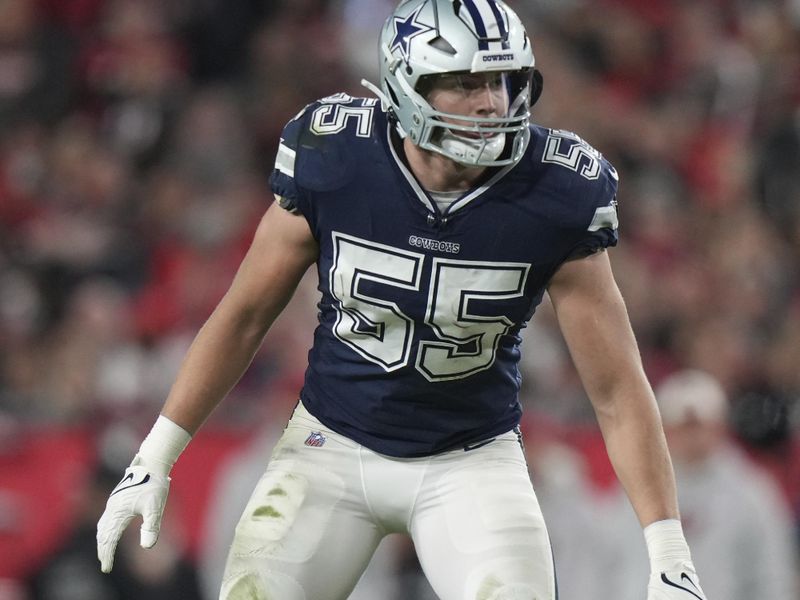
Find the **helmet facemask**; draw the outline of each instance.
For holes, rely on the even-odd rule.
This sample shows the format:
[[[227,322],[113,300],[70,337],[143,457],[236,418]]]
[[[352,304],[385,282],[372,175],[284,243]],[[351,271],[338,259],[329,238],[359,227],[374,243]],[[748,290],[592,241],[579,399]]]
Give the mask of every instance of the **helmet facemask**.
[[[420,78],[415,91],[424,122],[418,140],[412,140],[420,147],[446,156],[461,164],[480,166],[501,166],[517,162],[523,153],[529,139],[529,87],[527,80],[520,90],[519,79],[530,79],[518,72],[495,71],[476,74],[466,73],[452,73],[440,75],[430,75]],[[488,117],[472,116],[438,110],[433,106],[430,96],[436,88],[460,91],[465,97],[472,93],[486,94],[486,86],[501,91],[504,104],[502,114]],[[510,148],[505,152],[509,140],[513,140]]]

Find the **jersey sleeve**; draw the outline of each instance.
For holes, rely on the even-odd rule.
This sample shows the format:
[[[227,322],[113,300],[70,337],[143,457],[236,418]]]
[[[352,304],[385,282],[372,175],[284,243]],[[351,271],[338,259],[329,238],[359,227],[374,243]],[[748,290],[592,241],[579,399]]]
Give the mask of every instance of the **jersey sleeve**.
[[[274,166],[269,179],[270,186],[274,194],[279,197],[279,204],[285,209],[295,213],[301,213],[308,218],[307,196],[299,184],[295,176],[298,152],[303,131],[307,127],[306,116],[309,107],[307,106],[287,124],[282,131]]]
[[[280,205],[289,211],[302,214],[310,224],[312,231],[317,234],[319,203],[326,202],[359,173],[356,156],[358,147],[369,141],[376,104],[373,99],[355,98],[340,92],[309,104],[284,127],[276,156],[275,165],[270,177],[270,188],[280,199]]]
[[[616,245],[618,241],[618,225],[617,202],[618,174],[614,167],[604,158],[599,155],[600,169],[598,178],[591,183],[584,192],[587,196],[586,201],[585,228],[577,243],[573,246],[566,260],[572,260],[582,258]]]

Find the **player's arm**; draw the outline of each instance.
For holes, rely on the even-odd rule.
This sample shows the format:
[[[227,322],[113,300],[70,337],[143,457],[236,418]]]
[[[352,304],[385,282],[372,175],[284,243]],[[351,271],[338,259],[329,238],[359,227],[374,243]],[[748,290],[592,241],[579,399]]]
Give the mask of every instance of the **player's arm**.
[[[587,258],[566,262],[551,280],[548,289],[558,320],[559,325],[585,389],[594,407],[610,458],[617,474],[631,501],[642,526],[658,520],[678,517],[674,477],[656,403],[649,383],[644,373],[637,346],[622,297],[613,277],[607,252],[598,252]]]
[[[169,486],[169,471],[196,431],[246,370],[269,328],[288,302],[306,270],[316,259],[319,250],[307,222],[302,216],[292,214],[274,203],[263,216],[250,247],[228,291],[197,335],[187,353],[161,413],[120,482],[112,492],[97,528],[98,556],[104,573],[111,570],[118,540],[128,523],[137,515],[142,515],[141,546],[148,548],[156,543]]]
[[[250,247],[229,289],[208,320],[200,330],[187,353],[161,414],[191,434],[195,432],[216,406],[235,384],[249,365],[269,328],[289,301],[303,275],[316,259],[318,249],[307,222],[302,216],[290,213],[274,203],[263,216]]]
[[[577,370],[597,416],[609,457],[643,527],[651,560],[649,599],[691,598],[685,587],[697,598],[703,599],[680,526],[673,470],[656,402],[644,370],[622,296],[613,276],[607,252],[598,252],[588,257],[564,263],[551,280],[548,289],[560,327]],[[676,587],[662,580],[662,576],[674,582]]]

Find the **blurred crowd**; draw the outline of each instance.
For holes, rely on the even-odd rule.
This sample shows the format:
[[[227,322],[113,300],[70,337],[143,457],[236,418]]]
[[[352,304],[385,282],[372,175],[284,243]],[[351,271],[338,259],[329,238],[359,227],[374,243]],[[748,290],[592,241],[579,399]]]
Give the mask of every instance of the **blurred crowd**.
[[[225,290],[271,197],[267,184],[282,127],[306,103],[339,91],[368,96],[360,78],[376,81],[378,30],[395,3],[390,0],[1,0],[0,19],[0,514],[5,503],[3,475],[25,436],[45,428],[85,430],[99,451],[75,512],[72,540],[13,575],[0,573],[0,600],[143,597],[193,598],[194,561],[176,556],[130,564],[151,587],[122,583],[134,596],[111,591],[48,592],[45,584],[68,547],[89,548],[98,505],[152,423],[190,341]],[[700,370],[715,381],[725,398],[724,424],[741,459],[777,491],[776,504],[785,508],[785,531],[796,532],[800,512],[800,0],[508,0],[528,26],[545,89],[533,117],[541,125],[575,131],[604,154],[620,171],[620,244],[610,255],[633,321],[648,374],[655,385],[684,369]],[[586,472],[601,461],[574,443],[574,432],[591,428],[592,413],[545,303],[525,336],[524,396],[534,467],[550,456],[540,479],[564,487],[582,511],[615,504],[613,484]],[[301,381],[315,320],[315,278],[312,272],[270,335],[247,374],[205,427],[232,432],[257,445],[285,423]],[[397,597],[423,599],[413,557],[401,542],[383,567],[407,590]],[[154,592],[162,578],[184,590]],[[12,523],[0,517],[0,541]]]

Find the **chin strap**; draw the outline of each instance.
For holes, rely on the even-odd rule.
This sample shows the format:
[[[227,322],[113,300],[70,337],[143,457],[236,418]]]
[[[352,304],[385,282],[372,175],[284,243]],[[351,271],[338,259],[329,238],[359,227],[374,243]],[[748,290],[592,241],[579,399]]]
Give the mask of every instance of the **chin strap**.
[[[407,137],[407,134],[400,124],[399,120],[394,117],[388,97],[374,84],[363,78],[360,83],[377,97],[381,103],[382,110],[390,114],[392,121],[394,121],[396,130],[402,139],[403,138]]]
[[[360,83],[364,87],[370,91],[380,100],[383,111],[389,111],[391,107],[388,97],[374,84],[363,78]]]

